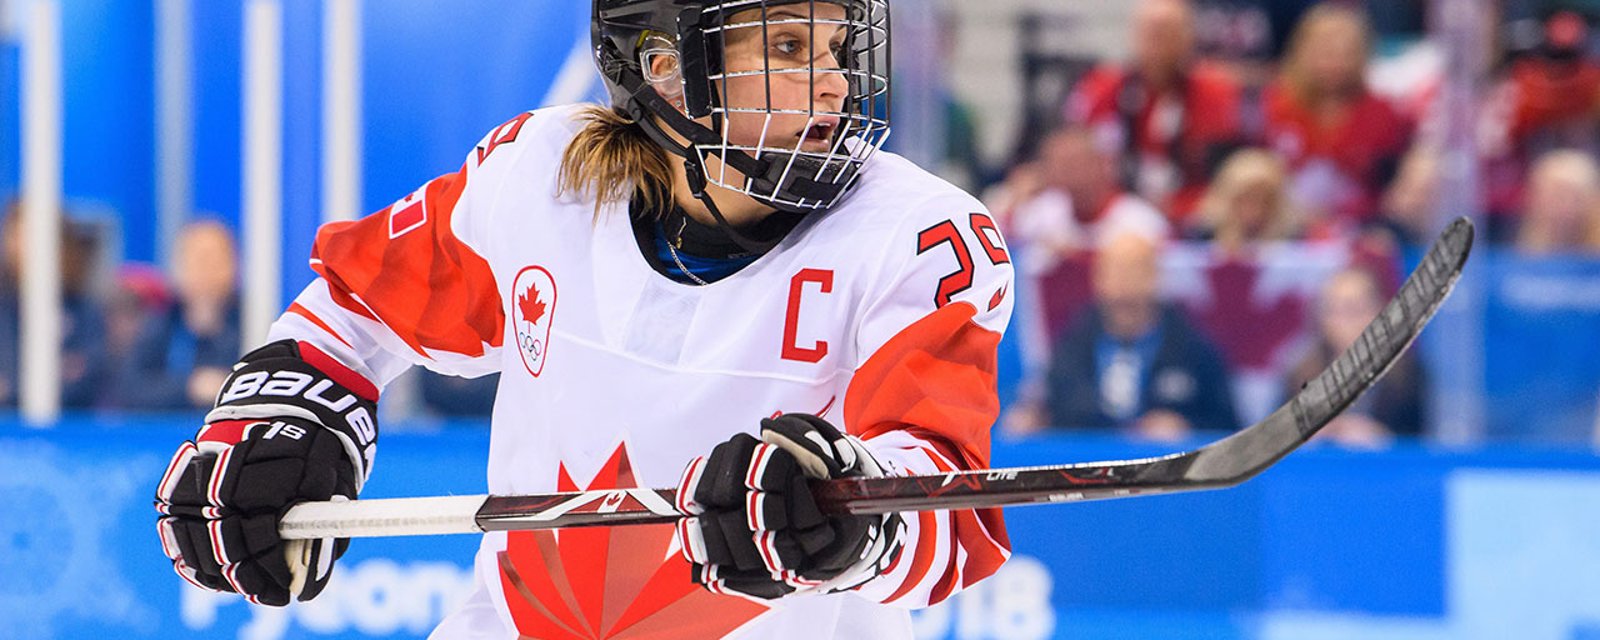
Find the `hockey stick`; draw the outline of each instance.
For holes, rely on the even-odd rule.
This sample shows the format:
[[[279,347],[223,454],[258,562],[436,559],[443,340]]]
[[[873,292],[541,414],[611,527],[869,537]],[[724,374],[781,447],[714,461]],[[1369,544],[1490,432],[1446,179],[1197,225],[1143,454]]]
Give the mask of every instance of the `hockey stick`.
[[[1037,467],[981,470],[934,475],[834,480],[814,484],[820,506],[829,513],[866,514],[905,511],[962,509],[1117,498],[1231,487],[1253,477],[1297,448],[1344,410],[1389,369],[1429,322],[1459,280],[1473,242],[1474,228],[1464,217],[1450,224],[1390,302],[1352,345],[1287,403],[1259,423],[1196,450],[1156,458]],[[675,506],[676,489],[622,489],[526,496],[473,496],[304,503],[291,508],[279,526],[285,539],[415,535],[667,523],[682,516]]]

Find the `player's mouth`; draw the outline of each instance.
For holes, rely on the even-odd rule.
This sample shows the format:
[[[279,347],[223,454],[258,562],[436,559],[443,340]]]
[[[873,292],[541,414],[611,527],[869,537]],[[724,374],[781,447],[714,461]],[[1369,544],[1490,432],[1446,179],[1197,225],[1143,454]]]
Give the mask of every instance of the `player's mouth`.
[[[840,129],[840,119],[836,117],[819,117],[808,127],[799,134],[803,148],[809,151],[826,151],[830,150]]]

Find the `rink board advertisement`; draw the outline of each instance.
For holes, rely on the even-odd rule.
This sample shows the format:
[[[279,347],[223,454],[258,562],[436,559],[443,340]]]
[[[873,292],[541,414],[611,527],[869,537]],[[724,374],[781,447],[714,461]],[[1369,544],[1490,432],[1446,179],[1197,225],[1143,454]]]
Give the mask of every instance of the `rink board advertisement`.
[[[1096,503],[1009,509],[1006,516],[1016,554],[1001,573],[947,603],[914,616],[919,637],[964,639],[1089,638],[1506,638],[1562,640],[1600,637],[1600,550],[1592,535],[1600,526],[1600,460],[1590,455],[1504,450],[1492,453],[1444,454],[1406,445],[1384,453],[1357,453],[1312,445],[1241,488],[1226,491]],[[149,501],[173,445],[193,431],[181,420],[105,421],[74,420],[40,432],[12,423],[0,424],[0,490],[8,514],[0,523],[0,638],[420,638],[470,587],[469,563],[477,543],[473,535],[358,540],[338,565],[333,583],[319,600],[282,609],[249,606],[237,597],[205,593],[182,584],[160,552]],[[385,436],[366,498],[481,493],[488,438],[482,426],[453,426],[432,434],[393,432]],[[1166,451],[1088,436],[996,443],[995,463],[1011,466],[1143,456]]]

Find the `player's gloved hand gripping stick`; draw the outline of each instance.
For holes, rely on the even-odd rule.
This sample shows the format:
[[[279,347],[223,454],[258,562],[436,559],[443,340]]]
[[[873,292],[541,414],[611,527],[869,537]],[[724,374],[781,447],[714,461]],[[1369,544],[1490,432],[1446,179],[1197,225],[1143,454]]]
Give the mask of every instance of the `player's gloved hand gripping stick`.
[[[761,422],[761,440],[743,432],[687,465],[676,494],[676,510],[693,515],[679,520],[677,533],[686,559],[694,566],[694,581],[715,592],[769,599],[800,592],[830,592],[848,589],[884,572],[900,552],[904,523],[897,513],[856,515],[822,513],[806,479],[881,478],[886,472],[865,444],[818,417],[804,414],[788,414]]]
[[[375,414],[376,390],[367,380],[310,346],[282,340],[246,354],[224,383],[218,402],[193,440],[180,446],[157,488],[158,531],[164,550],[178,574],[197,586],[215,591],[236,592],[257,603],[283,606],[293,598],[311,600],[327,585],[333,562],[349,546],[344,536],[279,537],[279,520],[291,505],[307,501],[355,500],[366,478],[377,433]]]
[[[825,514],[882,514],[907,511],[961,509],[1118,498],[1234,486],[1258,474],[1312,437],[1378,380],[1417,337],[1449,295],[1461,275],[1473,243],[1474,229],[1465,218],[1451,222],[1398,292],[1354,344],[1283,406],[1260,422],[1199,449],[1152,459],[1082,463],[1041,467],[983,470],[910,477],[844,477],[810,483],[818,508]],[[626,489],[527,496],[475,496],[308,503],[291,508],[279,527],[285,539],[436,534],[673,522],[697,514],[680,507],[679,489]]]

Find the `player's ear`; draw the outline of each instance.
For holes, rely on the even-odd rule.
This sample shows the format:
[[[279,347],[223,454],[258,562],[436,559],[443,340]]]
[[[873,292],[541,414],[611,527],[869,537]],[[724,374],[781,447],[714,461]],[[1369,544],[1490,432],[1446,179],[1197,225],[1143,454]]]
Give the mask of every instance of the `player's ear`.
[[[685,112],[684,89],[679,54],[676,48],[669,42],[661,38],[652,38],[649,44],[640,54],[641,67],[645,80],[663,97],[681,112]]]

